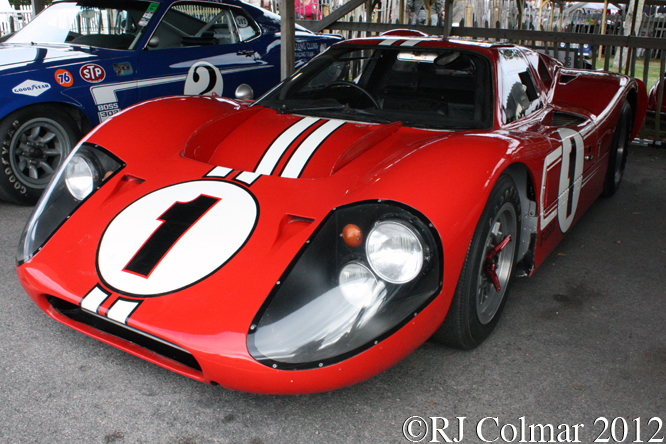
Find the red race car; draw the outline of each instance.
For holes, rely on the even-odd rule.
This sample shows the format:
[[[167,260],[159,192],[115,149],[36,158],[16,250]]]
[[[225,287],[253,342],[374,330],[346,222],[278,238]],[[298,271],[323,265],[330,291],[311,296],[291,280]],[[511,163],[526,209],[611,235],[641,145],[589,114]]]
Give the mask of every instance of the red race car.
[[[555,60],[522,47],[425,37],[404,32],[336,44],[252,105],[216,97],[176,97],[148,101],[113,116],[84,138],[56,175],[26,226],[18,251],[18,277],[29,296],[51,317],[83,333],[196,380],[242,391],[285,394],[325,391],[360,382],[389,368],[433,336],[447,345],[473,349],[488,337],[500,318],[513,276],[530,276],[598,196],[614,194],[622,179],[629,141],[639,129],[646,111],[646,90],[639,81],[621,75],[565,68]]]

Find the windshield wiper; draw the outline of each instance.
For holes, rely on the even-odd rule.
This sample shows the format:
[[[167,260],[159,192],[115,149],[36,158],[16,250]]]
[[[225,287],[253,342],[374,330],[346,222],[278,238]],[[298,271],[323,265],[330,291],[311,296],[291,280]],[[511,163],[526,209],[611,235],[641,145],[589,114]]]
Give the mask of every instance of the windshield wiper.
[[[386,118],[365,110],[352,108],[347,104],[343,105],[334,105],[315,107],[301,107],[289,108],[285,105],[283,105],[277,109],[278,114],[305,112],[330,111],[341,111],[346,114],[367,116],[385,123],[393,123],[393,120]]]
[[[289,108],[285,105],[283,105],[277,109],[277,113],[280,114],[300,112],[317,111],[340,111],[345,109],[345,105],[328,106],[314,107],[301,107]]]
[[[349,108],[349,112],[352,114],[358,114],[371,117],[379,120],[385,123],[392,123],[395,121],[390,119],[389,119],[371,112],[360,109],[357,109]]]

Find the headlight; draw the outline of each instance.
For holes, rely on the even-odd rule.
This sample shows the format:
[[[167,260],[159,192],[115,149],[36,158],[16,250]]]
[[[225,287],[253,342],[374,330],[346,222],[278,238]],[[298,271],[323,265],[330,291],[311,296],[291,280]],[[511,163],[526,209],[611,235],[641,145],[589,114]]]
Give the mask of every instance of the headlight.
[[[369,234],[367,242],[367,252],[368,260],[373,270],[382,278],[390,283],[399,284],[409,282],[419,274],[423,265],[423,246],[417,233],[404,222],[397,220],[392,220],[378,223]]]
[[[368,268],[360,262],[350,262],[342,268],[339,278],[340,289],[344,298],[352,305],[359,308],[364,308],[370,306],[385,293],[385,286],[379,282]]]
[[[20,238],[16,261],[19,265],[31,258],[48,240],[51,236],[79,206],[90,195],[125,165],[120,160],[99,146],[85,143],[76,147],[56,172],[51,182],[41,197],[28,221]]]
[[[437,234],[425,218],[414,210],[395,203],[378,202],[357,204],[336,209],[328,216],[281,278],[257,314],[248,332],[248,349],[253,357],[263,364],[279,369],[302,369],[320,367],[344,360],[376,344],[403,326],[427,305],[440,292],[442,271],[441,243]]]
[[[93,190],[97,182],[99,182],[99,167],[95,165],[94,159],[84,153],[79,152],[70,159],[65,168],[64,177],[67,188],[74,198],[80,201],[89,195]]]

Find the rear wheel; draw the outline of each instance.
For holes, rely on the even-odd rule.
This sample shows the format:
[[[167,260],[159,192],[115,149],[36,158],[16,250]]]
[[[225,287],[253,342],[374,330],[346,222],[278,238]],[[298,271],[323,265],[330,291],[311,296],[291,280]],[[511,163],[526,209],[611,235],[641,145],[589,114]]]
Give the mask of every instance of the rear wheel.
[[[496,326],[505,304],[513,275],[520,232],[520,198],[514,182],[509,176],[501,176],[491,194],[474,233],[449,311],[443,324],[432,338],[449,346],[464,349],[475,348],[485,340]]]
[[[632,109],[628,102],[625,102],[622,107],[619,120],[611,144],[609,152],[609,161],[608,168],[604,184],[603,196],[610,197],[618,190],[624,174],[628,152],[629,140],[632,128],[632,118],[633,116]]]
[[[0,199],[17,204],[33,205],[47,186],[55,171],[81,137],[77,124],[64,110],[52,106],[40,105],[15,111],[0,122],[0,129],[2,173],[0,173]]]

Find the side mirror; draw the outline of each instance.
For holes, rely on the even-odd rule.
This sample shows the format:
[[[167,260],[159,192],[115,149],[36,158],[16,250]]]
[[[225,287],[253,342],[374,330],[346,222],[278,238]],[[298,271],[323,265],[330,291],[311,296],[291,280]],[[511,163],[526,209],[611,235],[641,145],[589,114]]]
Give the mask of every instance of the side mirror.
[[[244,101],[251,101],[253,98],[253,90],[250,85],[243,83],[236,88],[235,93],[235,97],[237,100]]]
[[[158,36],[155,36],[151,37],[147,45],[150,48],[155,48],[159,46],[159,38]]]

